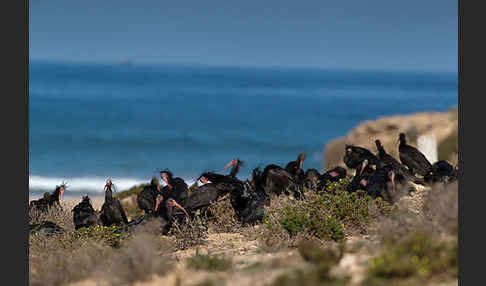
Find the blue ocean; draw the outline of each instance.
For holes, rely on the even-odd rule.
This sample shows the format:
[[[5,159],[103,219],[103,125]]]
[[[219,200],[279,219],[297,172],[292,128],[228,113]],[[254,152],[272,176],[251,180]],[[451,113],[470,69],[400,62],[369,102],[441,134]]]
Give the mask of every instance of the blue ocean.
[[[240,178],[249,177],[252,168],[272,163],[284,165],[304,150],[308,155],[303,168],[323,169],[322,153],[327,142],[346,133],[362,121],[382,116],[427,111],[444,111],[457,106],[458,92],[457,73],[388,72],[304,69],[295,69],[144,65],[132,64],[84,64],[31,61],[29,75],[29,182],[31,195],[51,190],[65,179],[69,183],[69,193],[102,193],[105,178],[112,178],[120,191],[148,180],[162,169],[168,169],[191,184],[204,171],[220,171],[232,158],[237,157],[246,163],[239,173]]]

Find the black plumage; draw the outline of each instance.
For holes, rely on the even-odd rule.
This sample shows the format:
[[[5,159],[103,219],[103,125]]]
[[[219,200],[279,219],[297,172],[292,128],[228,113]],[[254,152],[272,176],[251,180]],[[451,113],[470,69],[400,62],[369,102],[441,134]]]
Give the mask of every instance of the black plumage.
[[[377,156],[375,156],[372,152],[367,149],[363,147],[356,146],[350,145],[345,145],[345,154],[343,158],[343,161],[348,168],[353,169],[357,169],[360,164],[366,159],[369,165],[378,168],[380,167],[380,161]]]
[[[144,187],[137,195],[137,204],[140,209],[144,211],[145,214],[150,214],[154,212],[155,210],[156,198],[159,193],[159,188],[158,180],[154,177],[151,181],[150,185]]]
[[[401,164],[394,158],[391,155],[387,154],[382,145],[380,141],[381,140],[375,140],[375,143],[378,150],[378,157],[380,160],[382,165],[386,165],[390,166],[396,175],[399,175],[408,180],[416,184],[425,185],[424,181],[421,179],[411,174],[407,168]]]
[[[357,170],[361,170],[356,172],[349,184],[348,184],[346,188],[347,192],[352,193],[358,191],[356,190],[361,190],[365,191],[366,189],[366,183],[368,178],[373,174],[375,170],[369,165],[367,159],[364,159],[359,165],[355,166]]]
[[[183,179],[179,177],[173,177],[173,174],[169,170],[165,170],[160,172],[162,180],[166,183],[166,187],[162,188],[161,192],[163,196],[168,198],[172,198],[179,204],[183,205],[188,196],[189,188]]]
[[[321,184],[321,175],[318,171],[317,169],[313,168],[306,170],[304,177],[305,177],[304,182],[304,186],[309,189],[317,189]]]
[[[446,161],[442,160],[436,162],[432,165],[431,169],[424,177],[425,182],[429,184],[433,183],[444,182],[450,182],[458,179],[458,170]]]
[[[305,179],[305,173],[302,168],[306,156],[304,151],[298,155],[297,160],[289,162],[284,168],[274,164],[267,165],[261,174],[261,182],[267,194],[274,194],[279,195],[283,194],[288,195],[292,195],[297,199],[304,197],[303,190]]]
[[[83,196],[82,201],[75,206],[72,210],[73,214],[73,221],[76,230],[82,227],[89,227],[98,224],[99,220],[96,212],[91,204],[90,198],[86,195],[87,196]]]
[[[432,165],[427,159],[424,154],[414,147],[407,144],[406,141],[406,135],[400,132],[399,137],[400,144],[399,145],[399,156],[400,160],[404,165],[408,167],[409,171],[412,175],[418,174],[424,176],[431,171]]]
[[[127,224],[128,222],[125,212],[119,200],[113,197],[111,180],[107,180],[107,184],[105,186],[105,201],[101,208],[100,215],[100,219],[102,222],[103,226],[120,225],[124,223]]]
[[[381,197],[390,203],[392,201],[393,195],[396,189],[395,184],[395,173],[392,167],[388,165],[379,164],[379,166],[375,169],[371,168],[368,163],[366,158],[361,164],[357,166],[357,170],[364,170],[361,172],[356,172],[356,173],[352,180],[347,186],[347,191],[350,193],[356,192],[358,190],[364,190],[367,194],[373,198]],[[389,189],[388,182],[391,182],[392,186],[391,190]]]
[[[392,201],[393,195],[396,191],[395,182],[395,170],[390,165],[386,165],[377,169],[363,180],[367,194],[373,198],[380,197],[387,201],[391,203]],[[388,182],[392,182],[392,189],[390,190],[388,186]]]
[[[59,186],[56,186],[56,187],[52,194],[46,192],[43,197],[37,200],[30,201],[29,206],[30,209],[35,209],[42,212],[47,212],[49,208],[54,207],[61,208],[60,201],[62,198],[63,194],[67,188],[67,187],[64,183]]]
[[[304,185],[305,175],[305,174],[302,167],[303,167],[303,163],[306,157],[306,153],[305,152],[301,152],[298,156],[296,160],[288,163],[287,164],[284,169],[290,174],[294,177],[294,179],[298,185],[302,187]]]
[[[185,202],[184,207],[188,212],[192,213],[210,206],[212,202],[214,202],[226,195],[231,191],[232,187],[226,183],[222,182],[216,184],[214,183],[207,183],[197,188],[197,190],[191,193],[191,194]]]
[[[189,213],[179,204],[173,198],[169,197],[163,197],[162,195],[158,195],[154,214],[154,218],[159,220],[162,225],[162,234],[167,234],[172,226],[173,223],[176,218],[175,213],[175,207],[183,211],[183,216],[190,217]]]
[[[240,222],[244,224],[253,224],[263,219],[265,207],[270,205],[270,199],[268,195],[265,191],[261,179],[261,174],[258,168],[255,168],[252,173],[252,183],[248,182],[240,182],[230,193],[230,201]]]
[[[261,178],[265,191],[269,194],[281,195],[283,194],[288,196],[292,194],[296,198],[301,198],[301,188],[298,183],[294,176],[284,169],[277,165],[272,164],[265,167],[262,173]]]
[[[337,182],[341,179],[346,178],[347,172],[345,168],[339,166],[327,171],[321,175],[315,168],[309,169],[305,172],[305,176],[304,183],[307,188],[316,190],[317,191],[325,190],[328,182]]]
[[[224,172],[228,167],[233,166],[229,175],[224,175],[212,172],[204,172],[199,176],[198,180],[205,184],[197,188],[189,197],[184,205],[184,206],[191,214],[199,210],[203,210],[210,206],[212,202],[218,201],[223,198],[236,188],[240,188],[241,181],[236,177],[243,162],[237,158],[233,158],[224,168],[222,172]]]

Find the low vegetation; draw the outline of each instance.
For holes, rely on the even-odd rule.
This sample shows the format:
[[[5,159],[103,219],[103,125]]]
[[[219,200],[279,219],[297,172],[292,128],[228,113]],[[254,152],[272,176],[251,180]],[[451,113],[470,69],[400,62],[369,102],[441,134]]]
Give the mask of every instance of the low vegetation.
[[[447,278],[457,278],[458,262],[458,245],[457,240],[446,241],[426,230],[418,229],[410,233],[400,239],[396,239],[386,236],[383,242],[383,247],[379,255],[371,259],[369,263],[366,284],[373,285],[390,285],[393,281],[413,279],[417,285],[423,283],[435,275],[440,275]]]
[[[230,259],[213,255],[203,254],[197,254],[191,257],[187,261],[187,267],[197,270],[216,271],[226,271],[232,268],[232,260]]]
[[[265,229],[264,234],[261,238],[263,243],[269,247],[276,247],[275,243],[282,245],[287,242],[286,246],[290,246],[296,243],[299,239],[293,241],[293,238],[301,236],[311,236],[318,239],[338,242],[343,240],[348,235],[354,233],[366,233],[366,227],[372,222],[384,216],[387,216],[393,213],[394,208],[380,198],[374,200],[361,190],[351,194],[345,191],[346,186],[349,182],[349,179],[342,179],[340,182],[327,184],[327,191],[309,192],[306,196],[306,200],[298,201],[286,201],[282,202],[275,208],[270,208],[264,220]]]
[[[457,183],[446,186],[439,185],[429,190],[420,190],[423,200],[420,216],[379,199],[373,199],[361,191],[350,194],[345,191],[349,178],[336,183],[328,183],[325,190],[305,190],[306,199],[296,200],[284,196],[271,198],[271,203],[262,222],[254,226],[242,226],[238,222],[228,199],[215,203],[191,221],[175,221],[167,237],[159,234],[158,228],[147,225],[132,233],[127,233],[117,226],[110,227],[94,226],[73,231],[71,206],[55,209],[36,217],[34,213],[32,223],[48,220],[55,222],[64,228],[65,232],[48,237],[40,234],[31,234],[29,242],[29,272],[31,285],[63,285],[87,279],[105,281],[109,284],[126,285],[150,280],[154,275],[161,277],[174,270],[178,261],[183,261],[187,272],[206,273],[198,283],[189,285],[230,285],[236,282],[231,280],[232,275],[264,275],[262,271],[273,273],[264,285],[350,285],[354,272],[336,272],[345,256],[368,252],[369,258],[361,265],[364,274],[359,285],[427,285],[434,281],[448,281],[457,279],[458,258],[457,253]],[[240,267],[240,262],[232,256],[239,251],[229,244],[226,251],[199,253],[194,254],[191,250],[207,247],[208,239],[212,234],[235,234],[240,239],[255,242],[256,248],[241,255],[276,255],[293,252],[297,257],[277,256],[270,260],[255,260]],[[348,247],[349,237],[359,237],[366,247]],[[375,238],[373,244],[363,236]],[[173,258],[187,252],[183,259]],[[187,285],[179,281],[176,285]]]

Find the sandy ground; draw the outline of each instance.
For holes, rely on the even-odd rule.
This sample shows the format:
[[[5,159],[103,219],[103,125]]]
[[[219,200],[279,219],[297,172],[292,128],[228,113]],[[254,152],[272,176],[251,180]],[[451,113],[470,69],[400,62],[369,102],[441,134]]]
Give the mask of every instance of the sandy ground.
[[[297,250],[288,250],[272,253],[263,252],[259,249],[255,240],[249,240],[239,233],[214,233],[209,235],[204,246],[176,252],[174,257],[177,261],[175,268],[166,275],[162,276],[155,275],[146,281],[133,284],[140,286],[165,285],[197,285],[207,280],[217,282],[213,285],[225,285],[248,286],[267,285],[273,282],[277,276],[287,271],[305,267],[306,265]],[[194,270],[187,267],[186,258],[193,256],[197,251],[204,254],[221,255],[232,258],[233,266],[231,270],[222,272],[211,272]],[[358,285],[362,281],[364,270],[363,264],[369,256],[361,253],[348,253],[343,258],[338,266],[334,269],[335,273],[347,274],[351,271],[354,273],[353,278],[349,285]],[[105,284],[89,279],[72,284],[78,286],[101,285]],[[348,240],[353,244],[361,241],[356,236]]]
[[[141,281],[134,284],[140,286],[165,285],[190,286],[197,285],[207,280],[213,281],[215,286],[223,285],[250,286],[267,285],[274,281],[276,277],[285,272],[306,266],[306,263],[295,248],[272,253],[266,252],[259,248],[257,238],[252,239],[240,233],[209,233],[203,245],[175,252],[173,256],[176,263],[174,268],[165,276],[155,275],[145,281]],[[333,268],[332,273],[339,274],[352,274],[349,285],[360,285],[364,278],[367,261],[371,256],[366,247],[375,243],[372,237],[366,236],[349,236],[347,240],[347,249],[357,249],[357,251],[346,251],[339,264]],[[197,253],[231,257],[233,266],[231,270],[222,272],[211,272],[194,270],[187,267],[187,259]],[[411,196],[407,196],[398,201],[398,206],[403,209],[408,209],[419,215],[419,211],[423,202],[422,192],[417,192]],[[62,204],[72,208],[81,201],[81,194],[79,197],[73,196],[64,196]],[[104,282],[90,278],[86,280],[77,282],[69,285],[83,286],[94,285],[109,285]],[[99,211],[104,201],[104,196],[91,196],[93,207]],[[457,281],[452,281],[448,283],[439,283],[431,285],[449,286],[457,285]],[[29,199],[36,199],[34,196]]]

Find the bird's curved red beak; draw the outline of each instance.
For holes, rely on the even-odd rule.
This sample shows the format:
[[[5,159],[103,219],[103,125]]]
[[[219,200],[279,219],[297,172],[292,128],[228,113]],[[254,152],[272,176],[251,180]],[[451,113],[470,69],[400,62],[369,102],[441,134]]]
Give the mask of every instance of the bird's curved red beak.
[[[225,170],[231,166],[235,165],[236,164],[236,160],[234,159],[233,159],[228,163],[227,164],[222,170],[223,175],[225,171]]]
[[[170,200],[169,203],[169,205],[172,209],[174,206],[180,209],[185,213],[187,217],[190,217],[187,211],[174,200]]]
[[[368,164],[368,160],[365,159],[363,162],[363,164],[359,174],[361,176],[363,171],[364,171],[365,168]]]

